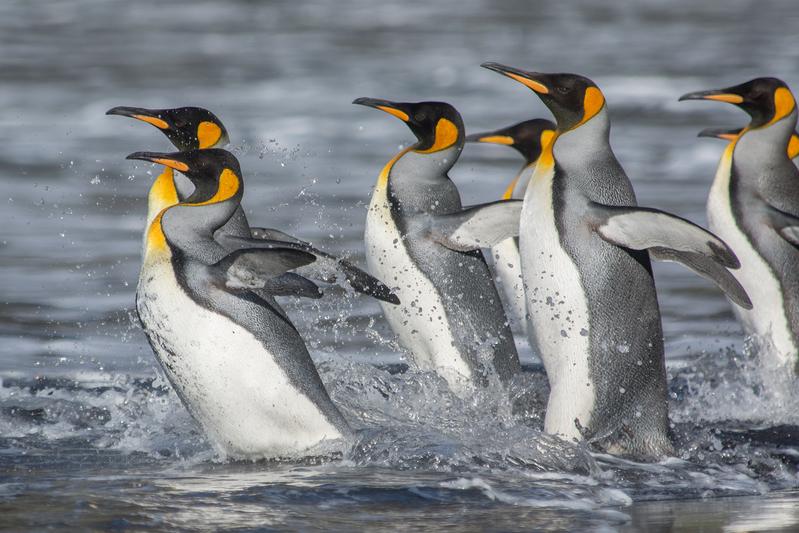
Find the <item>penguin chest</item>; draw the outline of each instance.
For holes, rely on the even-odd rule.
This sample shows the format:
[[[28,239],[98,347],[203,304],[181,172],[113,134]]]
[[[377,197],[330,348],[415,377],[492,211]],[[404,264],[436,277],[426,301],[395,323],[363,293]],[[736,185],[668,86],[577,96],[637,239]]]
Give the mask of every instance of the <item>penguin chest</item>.
[[[793,362],[798,349],[785,309],[785,302],[780,281],[768,263],[758,251],[749,238],[742,230],[732,209],[732,199],[730,193],[731,163],[732,159],[726,152],[718,170],[708,198],[707,210],[710,229],[730,246],[741,263],[740,269],[732,271],[751,299],[753,307],[750,311],[733,304],[734,311],[742,323],[747,334],[755,335],[771,344],[780,362]]]
[[[516,324],[526,331],[526,304],[524,286],[522,277],[521,260],[517,239],[511,238],[503,241],[491,248],[491,254],[494,264],[494,269],[505,298],[506,308]]]
[[[418,266],[409,253],[404,243],[407,236],[402,235],[394,220],[384,190],[376,190],[367,214],[365,237],[367,263],[371,273],[392,287],[401,301],[400,305],[392,305],[381,302],[384,315],[404,348],[410,352],[415,363],[421,370],[434,371],[446,379],[452,390],[461,390],[471,382],[472,372],[464,354],[460,353],[447,317],[445,305],[433,283]]]
[[[255,458],[294,455],[324,440],[340,438],[341,434],[326,418],[314,403],[291,384],[276,359],[254,335],[231,319],[200,304],[190,297],[179,284],[169,261],[161,261],[154,264],[146,264],[142,271],[137,292],[137,310],[156,356],[176,391],[188,409],[203,427],[220,452],[236,458]]]
[[[579,269],[561,243],[564,238],[559,229],[553,188],[554,168],[538,168],[528,189],[521,214],[520,245],[531,341],[535,342],[547,372],[551,388],[545,421],[545,431],[571,438],[581,438],[575,419],[584,427],[589,427],[595,401],[595,388],[589,369],[589,308]]]

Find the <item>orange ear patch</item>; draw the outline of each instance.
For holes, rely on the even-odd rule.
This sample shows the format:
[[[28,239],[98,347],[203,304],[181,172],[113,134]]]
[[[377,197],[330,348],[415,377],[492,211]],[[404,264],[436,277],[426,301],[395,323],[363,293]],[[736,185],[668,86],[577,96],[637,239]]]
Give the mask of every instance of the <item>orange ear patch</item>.
[[[188,205],[199,206],[208,205],[225,201],[234,196],[240,188],[241,182],[236,173],[230,169],[225,168],[220,175],[218,188],[215,194],[206,201]]]
[[[791,113],[795,106],[795,102],[790,90],[784,87],[780,87],[775,91],[774,95],[775,113],[769,124],[775,123]]]
[[[583,105],[584,111],[583,118],[579,124],[583,124],[595,116],[601,110],[605,103],[604,97],[601,91],[595,87],[588,87],[585,92]]]
[[[197,132],[197,136],[200,149],[208,148],[213,146],[218,142],[222,135],[222,129],[216,124],[209,121],[204,121],[199,124]]]
[[[799,156],[799,137],[795,132],[791,137],[789,141],[787,152],[790,159],[793,159]]]
[[[424,150],[417,150],[418,153],[432,153],[446,149],[456,143],[459,135],[459,131],[456,125],[446,118],[441,118],[436,125],[434,145]]]

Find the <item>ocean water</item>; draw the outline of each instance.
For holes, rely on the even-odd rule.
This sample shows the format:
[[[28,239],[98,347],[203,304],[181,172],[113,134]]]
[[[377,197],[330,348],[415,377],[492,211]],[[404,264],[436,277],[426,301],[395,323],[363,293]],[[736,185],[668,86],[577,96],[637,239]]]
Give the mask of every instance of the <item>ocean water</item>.
[[[656,464],[639,464],[603,455],[540,433],[547,385],[539,362],[518,335],[526,372],[506,391],[489,388],[466,400],[452,396],[438,378],[409,369],[374,301],[332,288],[321,301],[287,302],[289,312],[306,339],[330,393],[358,432],[355,441],[317,450],[304,461],[231,463],[214,452],[162,377],[135,317],[134,300],[146,190],[158,169],[123,157],[137,150],[168,150],[170,145],[153,127],[103,113],[115,105],[154,107],[201,105],[221,116],[246,175],[245,208],[253,224],[283,229],[363,265],[362,230],[372,185],[384,163],[413,137],[399,120],[349,103],[359,95],[402,100],[447,100],[460,109],[470,132],[549,114],[532,92],[477,65],[489,59],[533,70],[578,72],[593,78],[606,94],[613,122],[612,143],[642,202],[705,223],[704,203],[723,144],[694,136],[705,126],[744,126],[746,115],[724,104],[677,102],[678,95],[770,74],[799,85],[795,46],[799,15],[792,1],[503,2],[461,1],[376,3],[362,0],[330,2],[89,1],[10,1],[0,4],[0,402],[0,529],[215,529],[319,530],[457,528],[467,530],[738,531],[799,529],[799,387],[792,378],[759,362],[757,348],[744,338],[725,300],[711,285],[676,265],[656,265],[678,456]],[[452,174],[467,204],[497,199],[522,162],[503,147],[467,146]],[[510,413],[513,401],[529,407],[520,415]]]

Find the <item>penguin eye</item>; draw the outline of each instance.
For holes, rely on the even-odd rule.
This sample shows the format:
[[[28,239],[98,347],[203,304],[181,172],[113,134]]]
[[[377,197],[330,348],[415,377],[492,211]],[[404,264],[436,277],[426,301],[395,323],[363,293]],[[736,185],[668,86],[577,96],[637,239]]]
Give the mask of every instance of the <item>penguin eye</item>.
[[[556,89],[557,92],[561,94],[568,94],[571,90],[570,88],[563,86],[557,86]]]
[[[423,113],[417,113],[414,117],[415,121],[420,122],[424,121],[426,119],[426,115]]]
[[[187,122],[185,120],[181,119],[176,119],[174,122],[175,127],[178,128],[184,128],[187,124]]]

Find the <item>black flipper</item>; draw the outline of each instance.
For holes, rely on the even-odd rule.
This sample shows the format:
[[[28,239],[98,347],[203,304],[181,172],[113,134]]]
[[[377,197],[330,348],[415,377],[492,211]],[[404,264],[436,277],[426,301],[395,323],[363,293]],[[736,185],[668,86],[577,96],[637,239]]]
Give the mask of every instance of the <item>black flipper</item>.
[[[274,296],[289,296],[318,299],[324,295],[321,289],[312,281],[291,271],[274,278],[266,279],[262,290]]]
[[[212,270],[223,280],[226,287],[230,289],[242,289],[247,290],[264,289],[268,281],[272,282],[289,270],[313,263],[315,259],[314,255],[301,251],[292,249],[275,247],[267,249],[261,249],[245,248],[234,251],[212,266]]]
[[[303,276],[329,283],[336,283],[340,273],[353,290],[393,304],[400,304],[399,298],[382,282],[349,262],[322,251],[305,242],[289,236],[292,240],[248,239],[227,234],[216,237],[218,242],[228,250],[259,248],[269,249],[273,248],[290,249],[304,252],[313,255],[315,259],[312,265],[304,267],[300,272]]]

